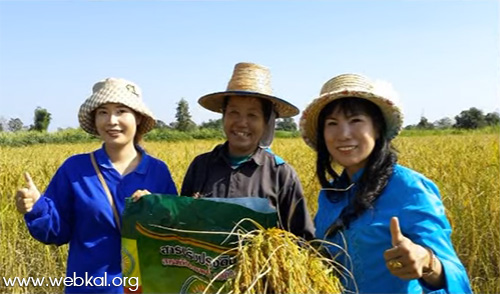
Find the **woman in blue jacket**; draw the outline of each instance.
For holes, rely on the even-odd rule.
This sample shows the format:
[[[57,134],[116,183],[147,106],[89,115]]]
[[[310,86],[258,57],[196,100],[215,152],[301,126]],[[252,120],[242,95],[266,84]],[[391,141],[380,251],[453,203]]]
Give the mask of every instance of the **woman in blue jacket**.
[[[103,142],[102,148],[91,153],[75,155],[65,161],[51,180],[45,192],[41,194],[27,172],[25,176],[27,186],[16,193],[16,206],[19,212],[23,213],[28,229],[32,236],[43,243],[60,245],[69,243],[69,250],[66,276],[71,278],[72,282],[66,285],[65,291],[82,293],[87,292],[123,292],[121,268],[121,247],[120,224],[126,197],[130,197],[136,190],[145,190],[163,194],[177,194],[176,188],[168,168],[165,163],[147,154],[138,144],[143,134],[151,130],[155,123],[152,112],[143,103],[139,87],[133,83],[123,79],[109,78],[94,84],[92,95],[81,105],[78,117],[82,129],[91,134],[99,136]]]
[[[387,82],[373,82],[364,76],[353,74],[345,74],[330,79],[322,88],[320,97],[314,100],[303,113],[300,125],[304,141],[317,152],[316,173],[322,187],[318,201],[318,210],[315,219],[316,237],[338,244],[342,249],[327,245],[329,253],[351,273],[352,277],[343,281],[347,290],[363,293],[472,293],[465,269],[455,253],[450,237],[451,230],[437,186],[433,182],[417,172],[397,164],[397,155],[390,142],[401,130],[403,117],[396,93]],[[342,166],[343,170],[339,176],[331,164]]]

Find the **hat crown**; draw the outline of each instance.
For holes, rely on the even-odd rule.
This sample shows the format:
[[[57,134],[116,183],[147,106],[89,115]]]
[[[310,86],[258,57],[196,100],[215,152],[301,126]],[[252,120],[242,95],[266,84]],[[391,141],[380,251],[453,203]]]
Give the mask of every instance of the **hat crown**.
[[[320,94],[321,95],[328,93],[340,91],[346,89],[352,90],[353,89],[369,92],[373,91],[373,82],[366,77],[358,74],[342,74],[331,79],[326,82],[321,89]]]
[[[125,91],[135,95],[137,98],[141,99],[142,91],[140,87],[134,83],[130,81],[120,78],[107,78],[100,81],[95,84],[92,89],[93,93],[94,94],[100,91],[109,91],[115,89],[125,90]]]
[[[250,63],[239,63],[235,65],[232,76],[229,82],[227,87],[227,91],[242,91],[253,92],[272,96],[271,77],[270,70],[266,67],[258,64]]]

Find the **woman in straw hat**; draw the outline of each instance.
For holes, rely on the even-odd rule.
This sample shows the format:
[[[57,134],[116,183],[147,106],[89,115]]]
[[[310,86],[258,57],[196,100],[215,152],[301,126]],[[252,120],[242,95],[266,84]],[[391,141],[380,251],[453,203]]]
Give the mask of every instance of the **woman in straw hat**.
[[[137,144],[140,140],[141,136],[153,128],[155,121],[151,112],[142,101],[140,88],[133,83],[122,79],[109,78],[94,84],[92,95],[81,105],[78,116],[81,128],[91,134],[99,136],[103,142],[102,148],[90,153],[75,155],[65,161],[51,180],[45,192],[41,194],[28,172],[25,176],[27,186],[16,193],[16,207],[23,214],[28,228],[32,236],[43,243],[60,245],[70,243],[67,264],[67,276],[74,279],[73,285],[66,285],[65,292],[123,292],[123,287],[116,278],[121,278],[121,255],[120,216],[125,204],[125,198],[130,196],[137,190],[147,189],[156,193],[169,194],[178,194],[168,168],[164,162],[150,156]],[[83,282],[89,277],[93,277],[91,283]],[[103,278],[107,280],[108,285],[101,285]]]
[[[345,285],[348,290],[364,293],[418,293],[436,291],[443,293],[470,293],[471,289],[466,272],[455,252],[450,239],[451,230],[438,189],[434,183],[415,171],[397,164],[397,155],[391,144],[401,129],[403,118],[396,93],[387,82],[373,82],[364,76],[353,74],[345,74],[330,79],[322,88],[320,97],[314,100],[303,113],[300,124],[301,132],[305,142],[317,152],[316,173],[322,187],[319,196],[317,214],[315,218],[316,237],[338,244],[345,248],[347,255],[330,245],[327,250],[353,274],[354,280],[346,278]],[[341,166],[344,170],[339,176],[331,164]]]
[[[222,113],[224,130],[227,140],[224,144],[216,146],[212,151],[196,157],[189,167],[184,179],[180,195],[200,197],[221,197],[225,198],[246,197],[263,197],[268,198],[273,206],[277,208],[280,221],[282,227],[301,237],[312,238],[314,231],[300,182],[296,173],[284,160],[272,153],[269,148],[274,136],[275,122],[276,117],[292,117],[299,113],[297,108],[291,104],[272,95],[269,69],[260,65],[249,63],[240,63],[235,66],[233,74],[226,91],[209,94],[199,98],[199,104],[211,111]]]

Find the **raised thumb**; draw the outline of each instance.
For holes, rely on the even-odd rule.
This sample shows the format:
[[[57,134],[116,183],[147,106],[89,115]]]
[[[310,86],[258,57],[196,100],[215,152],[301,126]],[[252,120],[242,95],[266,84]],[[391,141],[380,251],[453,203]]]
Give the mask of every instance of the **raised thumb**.
[[[36,189],[36,186],[33,181],[29,173],[25,171],[24,176],[26,184],[29,189]]]
[[[404,240],[404,236],[401,231],[399,224],[399,222],[398,217],[392,217],[391,220],[390,224],[391,240],[392,244],[394,247],[398,245]]]

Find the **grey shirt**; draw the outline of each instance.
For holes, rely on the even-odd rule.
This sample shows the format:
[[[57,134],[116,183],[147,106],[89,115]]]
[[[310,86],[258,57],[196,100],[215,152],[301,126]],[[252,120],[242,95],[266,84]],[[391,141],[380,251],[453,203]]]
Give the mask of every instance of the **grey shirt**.
[[[261,148],[257,149],[250,159],[234,169],[230,166],[227,143],[217,146],[210,152],[197,156],[190,165],[184,179],[181,190],[181,195],[192,196],[197,192],[202,197],[220,197],[225,198],[248,197],[255,197],[268,198],[273,206],[277,208],[282,228],[306,239],[312,239],[314,235],[314,226],[307,208],[301,185],[297,175],[293,168],[277,156]]]

